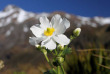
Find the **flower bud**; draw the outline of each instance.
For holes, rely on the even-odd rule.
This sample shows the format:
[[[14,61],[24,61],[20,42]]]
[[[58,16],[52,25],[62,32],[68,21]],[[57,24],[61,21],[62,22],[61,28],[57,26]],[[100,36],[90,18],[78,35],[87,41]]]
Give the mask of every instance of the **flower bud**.
[[[39,45],[35,45],[36,48],[37,46],[37,48],[41,46]]]
[[[35,45],[35,46],[37,50],[41,50],[41,46],[39,45]]]
[[[60,45],[59,43],[58,47],[61,51],[62,50],[64,49],[64,45]]]
[[[57,57],[58,62],[60,63],[64,62],[64,58],[62,57]]]
[[[81,29],[80,28],[76,28],[73,32],[73,33],[76,37],[80,35]]]

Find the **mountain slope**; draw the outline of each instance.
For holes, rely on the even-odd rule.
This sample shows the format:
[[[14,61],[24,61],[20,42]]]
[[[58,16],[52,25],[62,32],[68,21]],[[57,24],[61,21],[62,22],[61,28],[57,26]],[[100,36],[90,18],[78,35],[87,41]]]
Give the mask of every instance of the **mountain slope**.
[[[63,16],[61,17],[66,17],[69,21],[70,19],[71,24],[71,28],[66,32],[73,30],[76,27],[85,27],[83,26],[87,27],[89,26],[94,29],[97,27],[98,29],[98,27],[108,25],[109,27],[110,22],[110,18],[96,17],[92,18],[86,17],[77,16],[62,12],[45,13],[35,14],[37,13],[28,12],[20,8],[13,5],[8,5],[4,10],[0,12],[0,49],[9,49],[13,47],[14,46],[16,46],[16,44],[21,45],[23,43],[27,42],[28,45],[28,37],[31,36],[31,33],[29,29],[32,25],[39,23],[39,17],[44,16],[48,16],[46,17],[50,18],[55,14],[59,14]]]

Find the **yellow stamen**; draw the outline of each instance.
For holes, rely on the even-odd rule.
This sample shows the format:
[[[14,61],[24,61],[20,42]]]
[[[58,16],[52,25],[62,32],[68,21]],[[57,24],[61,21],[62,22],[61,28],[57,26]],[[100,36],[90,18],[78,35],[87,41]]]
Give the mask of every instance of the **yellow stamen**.
[[[47,36],[51,36],[55,30],[54,28],[47,28],[47,30],[44,30],[44,35]]]

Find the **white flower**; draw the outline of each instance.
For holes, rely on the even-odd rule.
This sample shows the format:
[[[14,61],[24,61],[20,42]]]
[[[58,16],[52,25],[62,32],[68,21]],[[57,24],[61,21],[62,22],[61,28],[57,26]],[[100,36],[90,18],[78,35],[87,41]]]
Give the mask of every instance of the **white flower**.
[[[70,22],[66,19],[64,18],[63,20],[59,14],[56,14],[56,15],[52,17],[51,22],[49,22],[48,18],[44,16],[45,17],[40,17],[40,19],[39,19],[41,24],[37,24],[37,25],[31,27],[30,29],[32,32],[36,37],[30,37],[29,39],[29,43],[32,45],[36,45],[34,46],[39,45],[37,44],[41,42],[41,46],[43,46],[50,50],[52,50],[56,48],[56,42],[60,44],[61,45],[68,45],[70,41],[69,37],[68,39],[63,33],[67,30],[66,29],[70,27]]]

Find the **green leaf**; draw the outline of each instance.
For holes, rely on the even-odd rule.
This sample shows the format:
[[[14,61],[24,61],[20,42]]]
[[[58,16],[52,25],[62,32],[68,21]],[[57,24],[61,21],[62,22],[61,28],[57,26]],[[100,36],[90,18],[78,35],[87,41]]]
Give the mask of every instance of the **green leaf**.
[[[71,48],[68,48],[66,45],[63,51],[59,53],[59,56],[64,56],[72,52]]]

